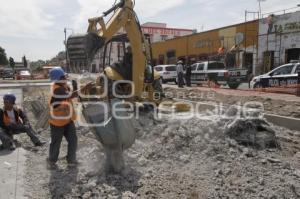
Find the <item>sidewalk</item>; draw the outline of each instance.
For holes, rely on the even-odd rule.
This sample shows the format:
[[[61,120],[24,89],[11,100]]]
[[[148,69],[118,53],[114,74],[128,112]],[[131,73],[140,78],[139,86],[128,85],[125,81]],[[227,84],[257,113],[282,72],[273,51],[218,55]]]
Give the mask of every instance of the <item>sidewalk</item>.
[[[17,148],[17,149],[13,151],[3,150],[0,151],[0,171],[1,175],[0,182],[0,199],[21,199],[26,198],[24,195],[24,178],[23,178],[25,166],[26,157],[25,156],[26,152],[25,150],[21,148]]]

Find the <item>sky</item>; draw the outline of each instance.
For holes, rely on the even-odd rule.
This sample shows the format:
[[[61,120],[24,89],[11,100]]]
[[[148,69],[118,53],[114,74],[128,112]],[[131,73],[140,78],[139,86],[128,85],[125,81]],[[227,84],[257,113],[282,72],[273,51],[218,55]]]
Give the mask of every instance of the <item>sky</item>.
[[[100,16],[102,12],[110,8],[116,0],[0,0],[0,46],[5,49],[8,57],[13,57],[16,61],[20,61],[22,56],[26,55],[26,58],[32,61],[40,59],[44,60],[53,58],[59,51],[64,50],[64,28],[67,27],[67,35],[74,33],[82,33],[86,32],[88,24],[87,19],[93,17]],[[167,27],[178,28],[197,29],[198,32],[212,29],[243,22],[245,21],[245,10],[254,11],[259,11],[259,5],[257,0],[156,0],[135,0],[135,10],[141,23],[150,22],[158,22],[167,23]],[[262,13],[266,13],[295,7],[300,4],[300,0],[264,0],[261,4]]]

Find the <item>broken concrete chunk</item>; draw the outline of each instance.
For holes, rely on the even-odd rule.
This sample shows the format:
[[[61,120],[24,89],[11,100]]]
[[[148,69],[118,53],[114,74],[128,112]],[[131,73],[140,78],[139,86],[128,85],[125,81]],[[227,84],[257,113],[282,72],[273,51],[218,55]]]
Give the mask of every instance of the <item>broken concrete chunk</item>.
[[[239,118],[230,123],[226,125],[225,130],[225,134],[229,136],[231,138],[235,140],[240,144],[242,144],[246,146],[251,146],[260,149],[270,148],[274,148],[279,146],[275,133],[268,124],[265,120],[257,118],[250,119],[248,118]]]

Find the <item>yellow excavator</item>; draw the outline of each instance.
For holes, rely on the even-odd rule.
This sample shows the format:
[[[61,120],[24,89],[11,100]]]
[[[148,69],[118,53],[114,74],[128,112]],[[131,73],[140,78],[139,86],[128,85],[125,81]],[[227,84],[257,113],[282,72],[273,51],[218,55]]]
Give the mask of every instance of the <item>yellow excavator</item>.
[[[150,38],[143,34],[140,25],[138,18],[134,10],[134,4],[132,0],[122,0],[105,12],[99,17],[92,18],[88,20],[89,24],[87,34],[70,36],[67,42],[67,51],[70,65],[75,69],[83,65],[89,66],[93,60],[96,53],[100,50],[104,51],[103,61],[102,64],[104,67],[104,75],[111,81],[127,80],[133,82],[130,86],[127,84],[119,84],[118,91],[122,92],[122,88],[124,93],[129,92],[133,94],[132,101],[154,101],[158,103],[162,89],[159,80],[160,76],[154,69],[151,63],[152,57]],[[124,58],[121,62],[112,64],[104,62],[111,59],[111,49],[107,56],[107,49],[111,48],[111,42],[116,42],[121,43],[123,48],[127,47],[131,51],[129,54],[124,52]],[[104,17],[112,14],[111,18],[105,24]],[[117,33],[121,30],[126,31],[125,35],[119,34]],[[126,46],[126,41],[130,47]]]
[[[152,55],[150,39],[142,33],[139,21],[134,10],[134,4],[132,0],[122,0],[105,12],[99,17],[88,19],[89,24],[87,34],[83,35],[71,35],[67,41],[67,53],[71,68],[75,71],[83,66],[90,66],[96,53],[101,51],[103,55],[103,64],[104,68],[102,73],[97,80],[94,87],[85,93],[89,96],[101,93],[107,87],[108,91],[108,95],[103,98],[86,97],[88,102],[83,100],[82,105],[82,111],[84,118],[88,123],[97,138],[103,145],[105,149],[108,169],[118,172],[122,170],[124,163],[122,154],[124,149],[128,148],[135,142],[135,130],[130,116],[130,111],[119,111],[117,118],[113,109],[124,110],[131,106],[125,101],[134,102],[149,102],[159,104],[162,88],[159,79],[159,75],[154,69],[151,63]],[[111,59],[111,47],[113,42],[117,42],[119,48],[127,49],[123,60],[117,60],[114,64],[110,63]],[[120,82],[116,88],[118,96],[121,96],[121,99],[115,96],[112,91],[113,83]],[[105,24],[104,17],[111,15],[110,19]],[[122,100],[122,96],[130,94],[133,96]],[[104,83],[100,76],[107,78],[108,84]],[[121,30],[125,31],[126,35],[117,33]],[[109,106],[104,106],[105,102]],[[89,103],[92,99],[93,103]]]

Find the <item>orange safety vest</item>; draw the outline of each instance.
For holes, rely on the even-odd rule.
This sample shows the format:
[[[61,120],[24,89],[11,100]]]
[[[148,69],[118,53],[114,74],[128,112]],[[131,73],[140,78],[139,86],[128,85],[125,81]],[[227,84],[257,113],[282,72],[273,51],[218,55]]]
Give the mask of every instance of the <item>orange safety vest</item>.
[[[11,124],[12,123],[11,118],[10,118],[5,110],[3,110],[3,122],[5,126],[7,126]],[[14,113],[15,113],[15,117],[16,121],[14,122],[19,123],[21,122],[21,118],[19,116],[19,109],[13,109]]]
[[[72,121],[76,120],[76,116],[72,100],[71,98],[68,98],[64,100],[53,104],[51,101],[52,100],[54,96],[53,97],[54,90],[62,86],[61,85],[55,84],[54,84],[52,86],[52,95],[50,98],[49,106],[50,116],[49,123],[55,126],[64,126],[71,122]],[[68,92],[71,89],[66,85],[63,86]]]

